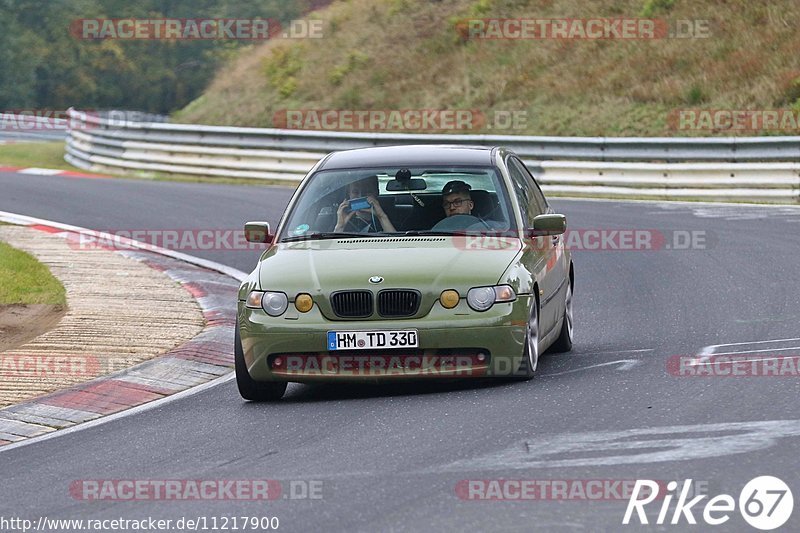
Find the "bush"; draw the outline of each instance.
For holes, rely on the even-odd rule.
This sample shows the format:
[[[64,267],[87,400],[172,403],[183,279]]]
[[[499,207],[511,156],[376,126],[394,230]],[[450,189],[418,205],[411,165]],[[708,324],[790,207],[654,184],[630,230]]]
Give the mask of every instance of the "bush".
[[[333,70],[328,74],[328,78],[331,84],[337,86],[341,84],[347,74],[354,71],[357,68],[366,64],[369,58],[366,54],[358,50],[351,50],[348,54],[345,62],[333,68]]]
[[[794,108],[792,109],[798,109],[800,106],[800,77],[797,77],[790,81],[784,92],[786,101]]]
[[[303,64],[301,47],[297,46],[289,47],[286,46],[282,47],[277,47],[273,50],[271,55],[264,60],[264,70],[269,82],[279,93],[284,98],[292,95],[297,87],[297,82],[295,76],[301,69]]]
[[[686,100],[689,105],[696,105],[702,103],[706,98],[703,89],[696,85],[693,85],[689,90],[687,94]]]
[[[658,13],[665,13],[670,11],[674,5],[675,0],[646,0],[646,1],[641,11],[640,16],[645,18],[649,18]]]

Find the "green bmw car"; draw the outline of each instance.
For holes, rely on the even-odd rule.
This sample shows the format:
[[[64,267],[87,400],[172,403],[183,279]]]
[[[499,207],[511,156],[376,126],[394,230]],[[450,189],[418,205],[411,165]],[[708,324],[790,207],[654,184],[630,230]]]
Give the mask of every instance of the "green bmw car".
[[[235,371],[241,397],[255,402],[281,399],[289,382],[381,381],[402,379],[499,377],[531,379],[543,350],[566,351],[572,349],[574,268],[569,252],[563,246],[566,216],[554,213],[533,176],[514,152],[501,148],[424,145],[367,148],[332,153],[317,163],[297,188],[274,234],[266,222],[248,222],[244,229],[250,242],[269,243],[255,269],[240,286],[235,342]]]

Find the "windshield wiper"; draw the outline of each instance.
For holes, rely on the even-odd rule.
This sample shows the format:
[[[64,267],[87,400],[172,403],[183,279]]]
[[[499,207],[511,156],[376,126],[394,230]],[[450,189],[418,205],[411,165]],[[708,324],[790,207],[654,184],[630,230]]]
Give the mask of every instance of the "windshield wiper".
[[[358,237],[360,238],[372,236],[368,233],[342,232],[317,232],[299,236],[288,237],[281,240],[282,243],[289,242],[293,242],[311,240],[320,240]]]
[[[399,235],[406,236],[453,236],[458,234],[452,231],[444,231],[422,230],[410,230],[402,233]]]

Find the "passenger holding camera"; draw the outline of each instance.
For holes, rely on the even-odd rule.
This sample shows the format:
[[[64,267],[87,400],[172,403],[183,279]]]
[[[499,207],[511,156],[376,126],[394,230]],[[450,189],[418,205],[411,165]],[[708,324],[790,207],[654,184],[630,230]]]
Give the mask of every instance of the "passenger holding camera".
[[[334,232],[342,232],[368,233],[375,232],[396,232],[395,228],[378,201],[379,189],[377,176],[370,176],[349,184],[347,190],[347,197],[339,206],[337,210],[337,221]],[[363,198],[367,203],[355,201]],[[354,209],[349,208],[352,201]]]

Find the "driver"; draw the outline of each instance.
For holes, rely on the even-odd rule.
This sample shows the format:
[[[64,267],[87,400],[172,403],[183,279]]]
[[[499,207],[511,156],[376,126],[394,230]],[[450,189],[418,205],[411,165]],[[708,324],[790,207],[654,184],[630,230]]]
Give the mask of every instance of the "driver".
[[[470,195],[471,186],[463,181],[457,180],[446,183],[442,190],[443,200],[443,208],[447,217],[455,215],[471,215],[474,207],[474,203]]]
[[[347,188],[347,197],[337,208],[337,222],[334,229],[335,232],[355,232],[359,233],[376,232],[396,232],[395,228],[378,201],[379,190],[378,177],[374,175],[350,183]],[[355,211],[349,211],[349,201],[364,196],[371,207],[367,209]]]

